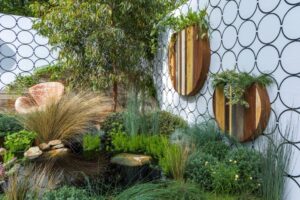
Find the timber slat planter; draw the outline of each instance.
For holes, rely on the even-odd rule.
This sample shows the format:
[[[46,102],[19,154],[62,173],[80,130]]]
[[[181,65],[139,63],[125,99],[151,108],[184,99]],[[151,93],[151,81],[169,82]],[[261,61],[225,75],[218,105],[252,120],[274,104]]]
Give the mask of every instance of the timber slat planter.
[[[174,88],[180,95],[187,96],[191,96],[197,94],[198,92],[203,86],[207,78],[207,74],[209,69],[210,63],[210,47],[208,38],[206,37],[202,39],[199,34],[198,26],[191,26],[179,32],[173,34],[171,41],[169,45],[169,71],[172,83]]]
[[[257,84],[254,84],[246,90],[245,96],[245,100],[248,102],[249,106],[248,108],[239,104],[233,105],[228,105],[228,100],[229,99],[225,98],[223,88],[217,87],[214,93],[213,98],[213,109],[217,123],[222,131],[231,135],[235,137],[238,141],[242,142],[246,142],[255,139],[258,135],[264,131],[268,123],[270,115],[271,110],[269,97],[266,88],[262,87]]]

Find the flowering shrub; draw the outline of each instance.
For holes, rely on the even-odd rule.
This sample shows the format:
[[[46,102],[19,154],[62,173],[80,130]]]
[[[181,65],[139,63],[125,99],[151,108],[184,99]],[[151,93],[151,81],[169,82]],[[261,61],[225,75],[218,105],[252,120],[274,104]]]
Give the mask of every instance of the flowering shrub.
[[[261,171],[261,161],[262,157],[260,153],[254,150],[246,148],[238,148],[229,152],[225,160],[228,165],[237,167],[239,176],[238,182],[239,190],[242,191],[250,193],[258,194],[260,190],[262,172]]]
[[[239,185],[238,185],[240,177],[240,175],[238,173],[238,169],[236,166],[232,165],[228,165],[224,163],[219,163],[221,164],[216,165],[212,172],[211,177],[212,175],[212,184],[214,192],[218,193],[227,194],[233,194],[237,192]]]
[[[211,190],[213,189],[212,182],[213,184],[212,176],[213,168],[218,164],[218,160],[214,157],[212,155],[196,152],[189,157],[189,159],[186,168],[185,176],[188,180],[196,183],[200,185],[200,187],[206,190]]]

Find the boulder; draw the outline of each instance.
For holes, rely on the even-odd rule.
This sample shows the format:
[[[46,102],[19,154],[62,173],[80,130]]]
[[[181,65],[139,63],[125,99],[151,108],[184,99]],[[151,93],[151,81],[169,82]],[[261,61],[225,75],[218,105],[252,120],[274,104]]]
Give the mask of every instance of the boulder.
[[[25,157],[31,160],[35,159],[42,155],[43,153],[40,149],[40,148],[36,146],[37,147],[32,147],[27,150],[24,154],[24,158]]]
[[[41,83],[29,88],[29,97],[20,97],[16,99],[15,104],[15,110],[19,113],[24,114],[36,111],[37,109],[41,109],[46,108],[44,107],[50,104],[50,103],[57,102],[61,99],[64,92],[64,85],[58,82],[47,82],[45,83]]]
[[[152,157],[151,156],[143,155],[131,154],[125,153],[121,153],[111,158],[111,163],[117,164],[119,165],[132,167],[141,166],[148,164],[150,164]]]
[[[50,147],[63,144],[61,140],[52,140],[48,142],[48,145],[52,146]]]
[[[69,149],[67,148],[61,148],[59,149],[54,149],[47,152],[50,157],[55,157],[62,156],[69,152]]]
[[[64,144],[57,144],[59,145],[52,146],[51,149],[59,149],[64,148]]]
[[[39,147],[42,151],[46,151],[50,149],[50,145],[46,143],[41,143],[39,146]]]
[[[58,82],[47,82],[45,83],[41,83],[29,88],[29,93],[34,100],[38,106],[43,106],[53,102],[54,101],[56,102],[60,100],[64,92],[64,85]]]
[[[8,151],[4,148],[0,148],[0,156],[6,155],[4,154]]]
[[[29,113],[34,111],[38,108],[33,100],[34,99],[32,99],[28,97],[18,97],[15,102],[15,110],[19,113],[24,114]]]

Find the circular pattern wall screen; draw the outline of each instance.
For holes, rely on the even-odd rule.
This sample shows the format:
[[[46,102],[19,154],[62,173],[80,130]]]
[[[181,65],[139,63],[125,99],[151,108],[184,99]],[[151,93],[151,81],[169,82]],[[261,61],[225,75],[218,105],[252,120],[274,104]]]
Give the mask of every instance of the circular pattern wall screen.
[[[205,82],[209,68],[210,62],[210,49],[209,42],[208,38],[201,38],[199,32],[198,26],[191,26],[181,31],[173,34],[171,41],[169,45],[169,71],[172,83],[174,88],[179,94],[187,96],[195,95],[202,87]]]

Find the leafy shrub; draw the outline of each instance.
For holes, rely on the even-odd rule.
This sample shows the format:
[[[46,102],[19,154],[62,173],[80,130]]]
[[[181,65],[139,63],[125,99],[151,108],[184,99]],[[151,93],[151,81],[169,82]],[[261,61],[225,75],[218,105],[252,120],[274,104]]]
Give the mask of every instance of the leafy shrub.
[[[238,188],[238,182],[239,178],[238,169],[236,166],[231,166],[224,163],[220,163],[213,168],[212,177],[212,185],[214,192],[219,193],[229,194],[233,194],[237,192]]]
[[[170,135],[177,129],[183,128],[187,128],[188,126],[187,122],[180,117],[165,111],[160,111],[159,113],[158,111],[158,116],[159,130],[158,134],[166,135]]]
[[[7,135],[5,138],[5,147],[7,148],[13,153],[21,151],[24,151],[29,148],[32,144],[36,136],[37,135],[33,132],[32,132],[24,130],[11,134]]]
[[[12,133],[17,132],[23,129],[23,128],[20,124],[15,117],[8,115],[4,114],[0,114],[0,136],[4,136],[8,133]]]
[[[41,200],[90,200],[103,199],[100,197],[92,197],[86,190],[73,187],[63,186],[65,187],[60,188],[56,190],[49,191],[44,194]]]
[[[213,170],[217,164],[219,164],[217,159],[209,154],[205,154],[200,152],[194,152],[189,158],[187,164],[185,173],[185,177],[190,181],[194,182],[200,185],[200,187],[204,189],[205,190],[212,190],[213,188],[212,183],[213,185],[213,180],[212,174]]]
[[[123,114],[122,112],[116,112],[118,113],[113,113],[108,116],[100,125],[102,131],[103,130],[106,134],[110,134],[112,132],[117,132],[117,130],[124,131],[125,131],[124,121]]]
[[[194,144],[197,149],[201,149],[207,142],[212,141],[222,141],[222,136],[218,128],[214,122],[202,122],[204,123],[197,124],[187,128],[184,130],[184,134],[192,138],[192,140]]]
[[[91,134],[85,134],[83,137],[83,150],[86,151],[94,151],[99,150],[100,146],[100,139],[99,135]]]
[[[260,190],[261,180],[262,173],[261,172],[261,163],[262,157],[260,153],[254,150],[241,147],[233,150],[229,152],[225,159],[227,164],[231,167],[233,165],[237,167],[239,176],[238,183],[239,187],[239,191],[258,194]]]
[[[200,200],[205,199],[201,191],[197,185],[189,183],[170,181],[171,182],[152,183],[148,183],[136,185],[124,191],[117,196],[116,196],[115,200],[141,200],[143,199],[152,200]]]
[[[215,157],[219,160],[224,160],[226,155],[230,149],[230,147],[222,141],[208,141],[207,143],[202,146],[201,151],[205,153],[209,154]]]
[[[144,115],[133,111],[133,107],[130,112],[124,113],[114,113],[107,117],[101,124],[101,129],[109,135],[117,130],[123,131],[128,133],[128,131],[132,129],[131,133],[132,132],[136,132],[140,134],[155,134],[170,135],[177,129],[187,128],[188,126],[187,122],[178,116],[177,116],[165,111],[160,111],[156,112],[148,113]]]

